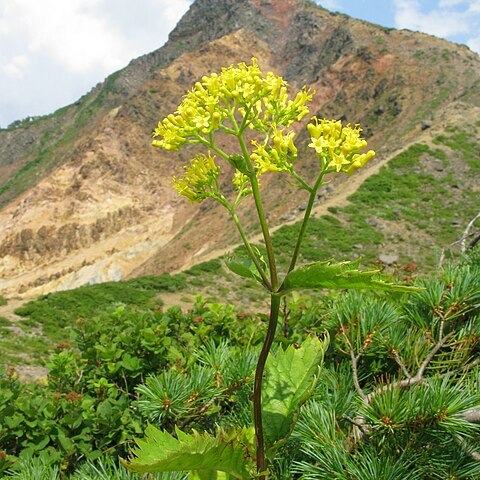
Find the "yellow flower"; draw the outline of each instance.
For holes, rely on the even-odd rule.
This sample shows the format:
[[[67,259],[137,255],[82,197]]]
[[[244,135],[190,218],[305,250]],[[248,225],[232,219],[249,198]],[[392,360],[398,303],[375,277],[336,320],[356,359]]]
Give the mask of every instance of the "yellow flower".
[[[259,176],[269,171],[277,172],[282,171],[281,167],[275,161],[271,153],[272,149],[258,144],[257,142],[253,141],[252,144],[257,147],[250,155],[250,157],[255,166],[257,173]]]
[[[184,196],[192,202],[200,202],[207,198],[215,198],[219,192],[218,181],[220,170],[214,161],[214,156],[200,154],[191,160],[190,166],[184,166],[185,171],[185,175],[181,178],[174,177],[172,180],[173,188],[178,191],[179,195]]]
[[[363,154],[357,154],[353,156],[352,162],[350,166],[346,171],[350,176],[356,170],[362,167],[371,159],[375,156],[375,152],[373,150],[369,150],[367,153]]]
[[[336,120],[318,119],[313,116],[312,123],[307,124],[307,129],[311,137],[311,142],[308,146],[313,148],[322,161],[322,165],[335,170],[338,172],[342,171],[350,174],[357,169],[362,167],[376,154],[371,150],[365,154],[358,153],[367,146],[366,140],[360,136],[362,132],[358,124],[353,127],[349,124],[342,126],[341,122]]]
[[[258,142],[252,141],[252,144],[257,148],[251,153],[250,157],[254,164],[257,171],[258,175],[271,171],[275,172],[290,171],[293,167],[293,162],[296,158],[297,154],[297,149],[293,141],[295,133],[292,131],[284,135],[285,130],[274,128],[271,137],[271,141],[273,145],[259,145]]]
[[[296,94],[294,100],[289,99],[286,81],[270,72],[264,75],[258,65],[257,59],[253,58],[251,65],[241,63],[224,68],[219,74],[215,73],[202,77],[202,82],[196,82],[192,90],[188,92],[175,112],[169,115],[159,123],[153,134],[154,138],[152,145],[171,150],[177,150],[186,143],[199,143],[199,136],[206,136],[223,127],[223,122],[227,120],[227,127],[231,129],[232,111],[237,110],[242,117],[248,116],[244,122],[251,129],[266,133],[272,124],[288,127],[308,114],[308,104],[312,99],[312,91],[304,88]]]
[[[236,190],[241,193],[241,196],[246,196],[250,194],[252,192],[250,183],[248,177],[243,173],[236,169],[233,177],[232,182]]]
[[[339,172],[343,170],[345,165],[350,165],[350,163],[345,157],[343,154],[338,154],[333,151],[334,152],[330,152],[330,156],[331,160],[328,166],[332,168],[335,168],[337,172]]]

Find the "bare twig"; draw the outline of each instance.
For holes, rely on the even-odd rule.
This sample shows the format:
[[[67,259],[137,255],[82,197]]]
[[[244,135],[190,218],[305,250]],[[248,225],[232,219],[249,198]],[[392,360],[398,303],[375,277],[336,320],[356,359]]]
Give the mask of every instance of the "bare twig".
[[[400,367],[405,376],[409,379],[411,376],[402,360],[401,359],[396,349],[392,349],[392,352],[391,352],[396,362]]]
[[[444,329],[445,323],[445,317],[447,317],[440,312],[438,311],[435,313],[440,316],[441,320],[439,331],[439,340],[440,342],[443,338]]]
[[[465,230],[461,239],[460,240],[460,244],[461,252],[465,254],[466,248],[466,241],[467,239],[470,235],[470,231],[477,220],[480,219],[480,211],[468,224]]]
[[[439,269],[442,266],[445,259],[445,250],[448,249],[460,243],[460,250],[462,254],[466,252],[467,248],[473,248],[480,240],[480,232],[471,232],[471,230],[478,219],[480,219],[480,213],[478,213],[468,224],[461,238],[450,244],[446,247],[442,248],[438,264]],[[475,237],[470,243],[468,247],[467,246],[467,239],[471,236]]]
[[[345,414],[342,418],[343,418],[356,427],[357,427],[364,433],[368,433],[370,430],[363,417],[358,417],[354,418],[354,419]]]
[[[394,388],[401,387],[407,387],[423,382],[423,374],[433,358],[440,349],[444,346],[448,339],[449,339],[453,336],[454,332],[450,332],[437,342],[420,366],[415,376],[386,385],[378,388],[364,397],[364,400],[368,403],[377,395],[384,392]]]
[[[470,368],[480,364],[480,357],[478,358],[476,358],[473,362],[472,361],[469,365]]]
[[[439,259],[438,264],[438,268],[441,268],[444,262],[445,258],[445,248],[444,246],[441,250]]]
[[[355,355],[354,351],[350,347],[350,353],[352,364],[352,371],[354,384],[357,391],[359,395],[362,399],[366,400],[367,396],[363,391],[360,385],[358,378],[358,361],[361,356],[361,354]]]
[[[417,377],[423,378],[423,374],[425,370],[430,363],[433,358],[436,354],[455,333],[453,331],[448,334],[442,337],[437,343],[427,356],[420,366],[416,376]]]
[[[362,442],[364,438],[370,434],[371,430],[371,426],[367,422],[365,418],[361,416],[359,416],[352,418],[347,415],[343,415],[342,419],[343,418],[353,425],[352,434],[347,438],[346,447],[348,451],[352,451],[357,443]]]
[[[195,415],[185,419],[179,426],[180,429],[184,429],[187,425],[196,419],[202,416],[220,397],[218,396],[213,396],[209,401],[205,402],[202,406],[195,414]]]
[[[480,231],[478,231],[471,242],[470,241],[469,248],[474,248],[479,242],[480,244]]]
[[[343,324],[340,319],[341,328],[343,335],[349,347],[349,353],[351,358],[352,364],[352,369],[353,381],[356,389],[359,395],[362,399],[366,400],[366,395],[363,391],[360,385],[358,377],[358,361],[361,357],[362,353],[361,351],[357,356],[354,351],[353,346],[345,332],[346,330]]]

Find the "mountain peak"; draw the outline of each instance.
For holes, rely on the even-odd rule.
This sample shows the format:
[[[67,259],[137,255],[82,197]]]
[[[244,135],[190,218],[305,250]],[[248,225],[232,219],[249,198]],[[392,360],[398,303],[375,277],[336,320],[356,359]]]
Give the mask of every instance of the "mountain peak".
[[[240,29],[246,28],[255,32],[265,39],[272,39],[272,35],[279,34],[277,20],[288,18],[297,8],[297,0],[196,0],[171,33],[169,37],[169,42],[183,41],[191,45],[211,41]]]
[[[361,124],[372,148],[379,150],[379,160],[422,135],[430,142],[444,130],[446,109],[452,112],[461,100],[459,126],[467,117],[478,118],[478,110],[467,112],[479,104],[479,57],[465,48],[425,34],[388,29],[330,12],[307,0],[197,0],[183,17],[164,46],[137,59],[71,106],[33,124],[0,132],[0,286],[6,294],[33,295],[90,282],[117,279],[130,275],[170,271],[197,262],[210,252],[232,245],[232,236],[225,219],[214,206],[191,207],[176,198],[170,186],[170,178],[179,172],[194,150],[165,154],[151,150],[149,133],[159,119],[173,111],[192,83],[203,75],[256,56],[262,68],[282,76],[295,88],[307,85],[317,92],[311,104],[311,114]],[[265,203],[271,212],[271,224],[280,223],[294,215],[283,206],[301,206],[300,192],[272,181],[265,187]],[[307,176],[313,169],[308,157],[297,166]],[[201,229],[202,223],[215,226],[215,237]]]

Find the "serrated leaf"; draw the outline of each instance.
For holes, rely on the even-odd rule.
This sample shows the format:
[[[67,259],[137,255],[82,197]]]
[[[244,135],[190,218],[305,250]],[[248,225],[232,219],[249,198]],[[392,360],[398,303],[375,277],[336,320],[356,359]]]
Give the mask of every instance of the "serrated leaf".
[[[228,268],[234,273],[244,278],[250,278],[258,280],[258,273],[257,275],[252,271],[251,266],[253,262],[248,263],[247,261],[242,262],[237,260],[231,259],[225,259],[225,263]]]
[[[322,288],[337,289],[371,289],[406,292],[414,292],[422,290],[421,288],[394,284],[385,282],[378,278],[379,270],[358,270],[358,262],[347,262],[333,263],[329,261],[308,264],[290,272],[286,277],[284,283],[284,287],[281,291],[282,295],[287,291],[297,289]]]
[[[240,276],[247,278],[251,278],[256,280],[262,283],[262,278],[259,273],[253,261],[250,257],[240,258],[234,255],[230,255],[225,258],[225,263],[228,268],[233,272]],[[252,246],[253,253],[261,266],[265,272],[268,272],[268,265],[265,260],[263,256],[257,247]]]
[[[306,402],[311,395],[316,383],[316,374],[323,361],[323,356],[328,346],[328,338],[322,341],[310,335],[299,348],[291,345],[284,350],[280,348],[276,354],[270,354],[266,363],[262,397],[262,410],[264,434],[266,446],[273,451],[271,448],[288,437],[294,426],[301,405]]]
[[[253,429],[231,430],[227,432],[220,430],[215,437],[208,433],[200,433],[195,431],[191,434],[187,434],[176,428],[177,438],[150,425],[146,429],[145,438],[136,440],[138,447],[134,449],[133,453],[136,457],[127,462],[122,460],[123,464],[131,471],[139,473],[177,471],[194,471],[194,478],[204,479],[229,478],[221,474],[217,475],[216,472],[224,472],[234,479],[246,480],[250,478],[248,470],[250,455],[253,443]]]

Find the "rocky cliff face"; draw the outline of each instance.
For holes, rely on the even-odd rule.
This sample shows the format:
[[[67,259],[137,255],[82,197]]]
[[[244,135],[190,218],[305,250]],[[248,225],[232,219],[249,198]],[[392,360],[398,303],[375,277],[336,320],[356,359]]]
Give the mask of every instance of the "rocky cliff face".
[[[208,252],[238,242],[221,211],[211,204],[192,207],[176,197],[168,183],[194,149],[169,155],[150,148],[150,133],[160,118],[173,110],[192,82],[211,71],[256,56],[263,68],[284,76],[294,88],[307,84],[317,91],[311,110],[321,116],[335,117],[361,123],[381,162],[403,144],[413,141],[425,127],[445,122],[443,113],[456,102],[464,101],[467,108],[479,105],[479,57],[466,48],[423,34],[385,29],[324,10],[311,2],[299,0],[196,0],[172,33],[165,47],[132,61],[74,104],[47,117],[12,130],[0,131],[0,252],[0,288],[4,295],[32,295],[87,283],[180,268],[204,258]],[[267,178],[265,192],[273,224],[291,215],[288,209],[302,201],[295,190]],[[308,173],[308,158],[299,167]],[[277,201],[280,188],[284,202]],[[210,234],[202,227],[208,221]],[[218,232],[213,238],[211,228]]]

